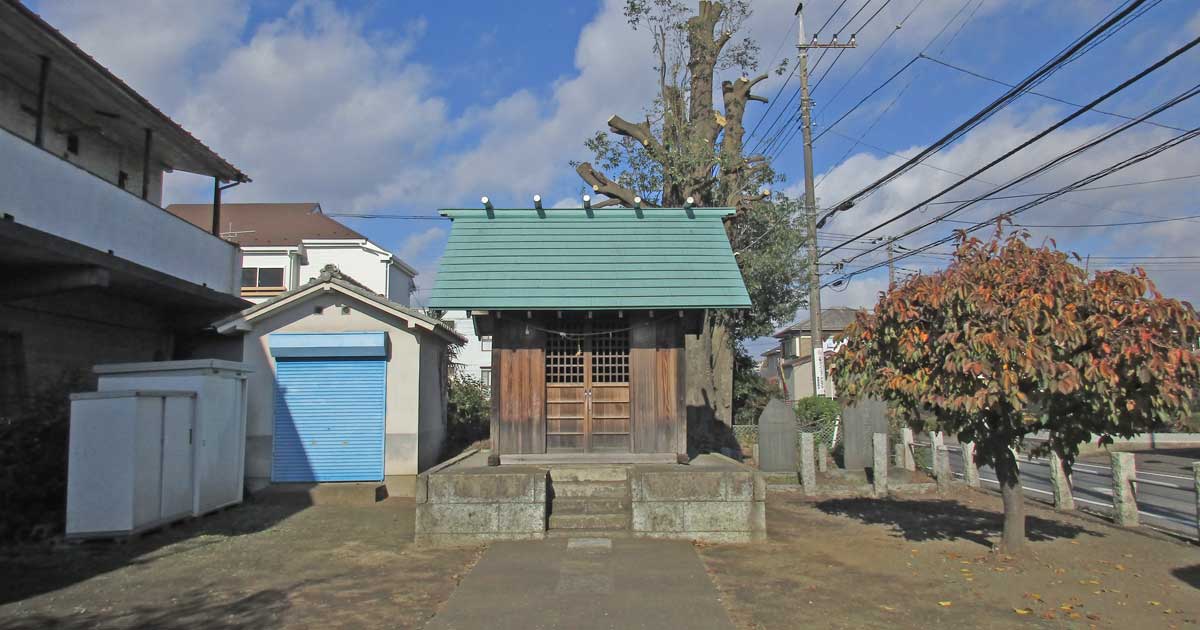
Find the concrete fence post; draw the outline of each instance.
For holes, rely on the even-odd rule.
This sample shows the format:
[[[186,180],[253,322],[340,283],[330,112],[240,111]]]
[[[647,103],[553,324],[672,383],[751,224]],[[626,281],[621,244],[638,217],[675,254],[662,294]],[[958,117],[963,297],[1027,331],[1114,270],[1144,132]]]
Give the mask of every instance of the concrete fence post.
[[[949,449],[944,446],[940,446],[934,454],[936,463],[935,470],[937,470],[936,483],[939,492],[944,493],[949,491],[953,480],[953,471],[949,462]]]
[[[1200,461],[1193,463],[1194,487],[1195,491],[1196,505],[1197,521],[1196,523],[1198,539],[1200,539]]]
[[[873,468],[872,472],[874,493],[878,497],[886,496],[888,487],[887,477],[888,469],[888,446],[887,448],[888,437],[886,433],[876,433],[872,435],[873,455]]]
[[[817,470],[823,473],[828,471],[829,449],[828,445],[823,441],[818,444],[817,453]]]
[[[1061,457],[1055,452],[1051,451],[1049,459],[1050,474],[1055,508],[1061,511],[1069,511],[1075,509],[1070,478],[1066,474]]]
[[[893,445],[893,458],[892,465],[898,468],[903,468],[904,464],[904,445],[901,440]]]
[[[1136,472],[1134,454],[1130,453],[1111,453],[1112,477],[1112,489],[1115,519],[1116,524],[1127,527],[1136,527],[1139,523],[1138,510],[1132,480],[1136,478]]]
[[[962,442],[961,447],[964,481],[969,487],[976,488],[980,488],[980,480],[978,468],[975,458],[975,448],[973,442]]]
[[[902,461],[897,463],[905,470],[910,471],[915,471],[916,467],[913,449],[914,440],[912,428],[901,428]]]
[[[940,467],[941,463],[938,454],[940,449],[944,447],[944,434],[940,431],[930,432],[931,450],[931,461],[930,463],[932,472],[935,479],[940,478],[941,474]]]
[[[801,484],[805,493],[810,494],[815,492],[816,481],[815,477],[814,446],[814,434],[810,432],[802,432],[800,436],[800,478]]]

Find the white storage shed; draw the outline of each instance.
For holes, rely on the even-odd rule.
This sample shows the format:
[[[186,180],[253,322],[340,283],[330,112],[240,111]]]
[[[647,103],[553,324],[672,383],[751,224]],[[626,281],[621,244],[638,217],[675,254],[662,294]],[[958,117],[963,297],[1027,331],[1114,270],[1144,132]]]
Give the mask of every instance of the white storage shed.
[[[71,396],[66,532],[68,539],[128,535],[192,515],[194,494],[192,439],[197,395],[194,391],[140,391],[81,392]]]

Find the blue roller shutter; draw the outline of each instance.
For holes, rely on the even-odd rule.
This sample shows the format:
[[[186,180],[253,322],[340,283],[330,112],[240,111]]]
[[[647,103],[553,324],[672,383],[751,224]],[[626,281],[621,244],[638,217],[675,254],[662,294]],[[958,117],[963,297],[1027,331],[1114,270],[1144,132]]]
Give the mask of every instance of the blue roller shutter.
[[[325,356],[308,357],[296,356],[295,344],[284,342],[301,335],[270,335],[273,354],[278,346],[288,350],[277,352],[276,367],[274,446],[272,478],[275,482],[379,481],[383,480],[386,374],[386,359],[379,356],[329,356],[329,352],[314,352]],[[378,336],[382,348],[383,333],[365,333]],[[348,354],[377,354],[368,350]],[[324,335],[303,335],[314,338]]]

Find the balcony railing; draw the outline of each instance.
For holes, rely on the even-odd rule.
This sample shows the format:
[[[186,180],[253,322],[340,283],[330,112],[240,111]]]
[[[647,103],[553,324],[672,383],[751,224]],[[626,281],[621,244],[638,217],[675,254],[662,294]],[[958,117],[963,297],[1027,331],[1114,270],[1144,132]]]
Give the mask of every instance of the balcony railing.
[[[272,297],[284,293],[287,289],[281,286],[279,287],[241,287],[241,297],[246,298],[257,298]]]
[[[11,215],[17,223],[102,251],[189,282],[236,296],[240,287],[240,252],[236,246],[203,230],[55,155],[50,153],[7,131],[0,129],[0,213]]]

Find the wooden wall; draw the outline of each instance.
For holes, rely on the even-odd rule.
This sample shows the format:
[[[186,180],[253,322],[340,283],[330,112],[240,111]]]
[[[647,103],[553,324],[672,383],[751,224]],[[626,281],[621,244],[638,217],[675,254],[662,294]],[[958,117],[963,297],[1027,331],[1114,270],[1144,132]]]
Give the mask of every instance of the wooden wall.
[[[686,453],[686,368],[684,346],[684,332],[690,320],[659,311],[653,319],[649,313],[625,313],[630,326],[630,397],[632,453]],[[493,313],[482,330],[490,330],[493,336],[491,437],[496,454],[538,454],[546,451],[545,358],[545,334],[538,327],[553,329],[563,322],[552,314],[534,314],[533,320],[526,320],[523,312],[504,312],[498,319]],[[563,313],[564,317],[585,317],[585,313]]]
[[[677,318],[659,316],[652,320],[648,314],[634,318],[630,339],[630,362],[632,431],[633,453],[686,453],[686,419],[684,341],[684,322]]]
[[[529,454],[545,452],[545,333],[528,324],[515,313],[509,318],[502,317],[494,321],[492,360],[492,395],[491,438],[495,454]]]

